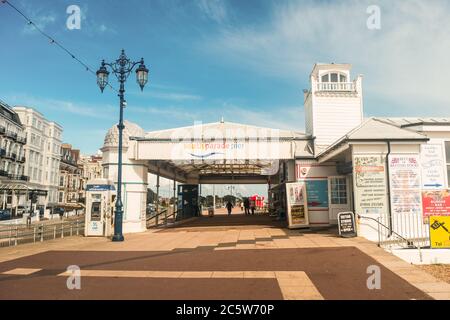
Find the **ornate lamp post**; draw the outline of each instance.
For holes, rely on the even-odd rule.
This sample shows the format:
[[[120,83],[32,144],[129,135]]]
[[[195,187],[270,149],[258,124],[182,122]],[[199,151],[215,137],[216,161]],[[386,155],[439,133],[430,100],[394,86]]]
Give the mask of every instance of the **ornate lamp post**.
[[[120,99],[120,115],[118,127],[119,133],[118,158],[118,168],[117,195],[115,207],[114,224],[114,234],[111,241],[123,241],[124,239],[122,232],[123,209],[122,196],[121,192],[122,188],[122,133],[124,128],[123,119],[123,110],[126,103],[124,97],[125,89],[124,84],[135,66],[139,65],[136,71],[137,82],[142,90],[148,81],[148,69],[145,67],[143,58],[137,62],[130,61],[126,55],[124,50],[122,50],[119,58],[112,63],[107,63],[103,60],[99,69],[96,73],[97,75],[97,83],[99,86],[102,93],[108,82],[109,71],[106,69],[109,67],[120,83],[120,86],[118,95]]]

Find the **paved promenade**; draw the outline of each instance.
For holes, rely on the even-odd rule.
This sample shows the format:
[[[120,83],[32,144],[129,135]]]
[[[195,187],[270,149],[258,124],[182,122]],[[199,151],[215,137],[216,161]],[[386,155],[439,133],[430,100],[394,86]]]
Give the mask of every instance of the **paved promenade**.
[[[150,230],[144,233],[127,235],[124,243],[115,243],[103,238],[72,237],[40,243],[0,249],[0,299],[315,299],[450,299],[450,286],[415,267],[386,252],[367,240],[360,238],[345,239],[337,237],[333,230],[311,231],[288,230],[268,216],[251,216],[239,215],[237,211],[231,216],[202,217],[169,229]],[[81,290],[69,290],[66,284],[69,274],[66,270],[71,264],[81,267]],[[371,290],[367,288],[368,266],[379,265],[381,273],[381,288]]]

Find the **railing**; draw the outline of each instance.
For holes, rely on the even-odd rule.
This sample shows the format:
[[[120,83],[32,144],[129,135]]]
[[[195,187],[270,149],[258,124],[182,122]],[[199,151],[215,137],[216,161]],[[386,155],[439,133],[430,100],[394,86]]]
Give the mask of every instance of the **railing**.
[[[318,83],[317,84],[317,91],[322,91],[341,92],[351,92],[356,91],[356,87],[354,82],[320,82]]]
[[[6,131],[5,134],[6,136],[11,138],[15,140],[17,139],[17,133],[15,133],[10,131]]]
[[[83,218],[74,220],[66,220],[54,223],[53,222],[45,223],[34,223],[28,226],[26,225],[14,225],[0,226],[0,247],[15,246],[20,244],[42,242],[47,240],[51,240],[77,235],[84,235],[84,216]]]
[[[170,219],[172,216],[174,221],[177,213],[177,211],[175,211],[169,214],[167,208],[163,209],[158,213],[153,214],[146,217],[146,222],[147,228],[154,227],[158,227],[159,225],[163,225],[167,226],[169,221],[169,217]],[[162,220],[160,224],[160,219]]]
[[[388,215],[383,215],[375,219],[375,218],[358,215],[359,218],[368,219],[377,222],[378,244],[381,247],[388,247],[393,248],[397,247],[402,248],[420,248],[429,247],[430,245],[428,224],[424,222],[421,214],[412,214],[414,213],[403,214],[393,213],[390,219]]]
[[[26,144],[27,140],[26,137],[22,137],[18,136],[17,137],[16,141],[19,143],[24,144]]]
[[[12,180],[29,181],[29,177],[24,175],[8,174],[7,176]]]

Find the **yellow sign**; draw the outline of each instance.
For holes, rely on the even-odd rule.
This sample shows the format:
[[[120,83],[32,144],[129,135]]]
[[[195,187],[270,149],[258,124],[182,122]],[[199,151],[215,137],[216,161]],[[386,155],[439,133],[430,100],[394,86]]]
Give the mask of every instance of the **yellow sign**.
[[[450,216],[429,216],[430,236],[430,243],[432,248],[450,248]]]

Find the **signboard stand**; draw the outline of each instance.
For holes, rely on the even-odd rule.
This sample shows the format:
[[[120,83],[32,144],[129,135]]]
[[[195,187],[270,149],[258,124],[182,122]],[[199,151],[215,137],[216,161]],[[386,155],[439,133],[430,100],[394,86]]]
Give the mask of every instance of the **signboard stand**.
[[[305,228],[309,227],[308,214],[307,197],[305,184],[302,182],[295,183],[286,183],[287,212],[289,227],[290,229],[299,228]]]
[[[353,213],[354,212],[341,212],[337,214],[338,220],[338,225],[339,235],[342,237],[348,238],[357,236],[356,230],[355,217]]]

